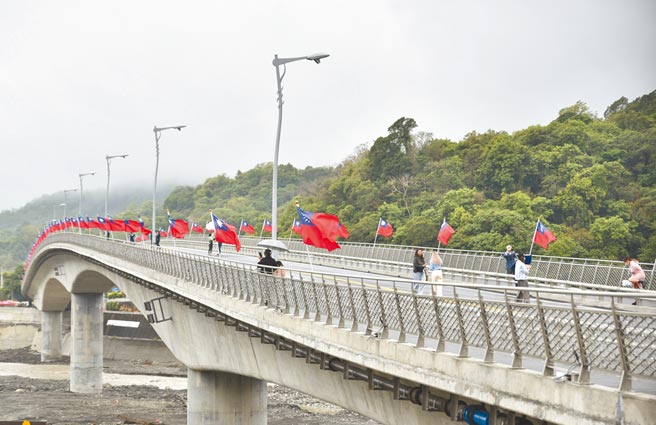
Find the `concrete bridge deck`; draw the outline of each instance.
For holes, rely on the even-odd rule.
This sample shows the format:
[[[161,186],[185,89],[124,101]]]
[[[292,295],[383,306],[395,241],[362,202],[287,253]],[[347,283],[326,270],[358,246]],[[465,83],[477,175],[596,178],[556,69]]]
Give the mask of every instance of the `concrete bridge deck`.
[[[269,381],[292,387],[364,414],[384,423],[448,423],[452,419],[470,419],[483,411],[491,423],[615,423],[619,411],[626,424],[646,423],[654,414],[654,396],[634,391],[636,381],[651,388],[655,374],[654,314],[642,308],[617,307],[614,292],[596,293],[612,300],[609,309],[577,305],[572,295],[569,305],[553,306],[541,302],[542,296],[554,290],[532,290],[537,303],[529,305],[517,304],[506,296],[503,300],[469,299],[403,292],[392,279],[391,288],[369,287],[355,281],[338,282],[334,275],[304,272],[281,279],[259,273],[248,264],[102,240],[87,236],[63,234],[50,236],[36,254],[28,270],[23,289],[44,312],[44,325],[72,299],[73,311],[81,311],[78,351],[82,354],[94,340],[93,321],[96,295],[116,284],[155,322],[155,329],[174,354],[190,368],[190,423],[210,423],[236,401],[226,399],[228,393],[239,394],[238,410],[253,423],[261,423],[261,382]],[[77,360],[72,356],[72,381],[95,390],[93,371],[98,368],[95,353]],[[620,391],[590,383],[596,372],[619,375]],[[529,357],[544,364],[540,373],[521,368]],[[558,365],[572,366],[571,381],[560,379]],[[476,285],[453,285],[480,293]],[[653,294],[644,292],[633,296],[652,300]],[[56,334],[56,318],[49,336]],[[206,416],[202,406],[213,406]],[[458,346],[455,353],[449,352],[449,346]],[[515,290],[501,287],[502,292]]]

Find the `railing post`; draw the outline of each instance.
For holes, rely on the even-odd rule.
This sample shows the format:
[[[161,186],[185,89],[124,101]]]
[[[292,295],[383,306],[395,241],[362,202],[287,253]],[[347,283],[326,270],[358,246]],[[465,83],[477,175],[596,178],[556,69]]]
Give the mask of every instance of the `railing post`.
[[[380,310],[381,314],[380,320],[382,323],[383,328],[380,334],[380,338],[386,339],[389,337],[389,333],[387,325],[387,320],[386,316],[384,303],[382,297],[382,292],[380,286],[379,281],[376,281],[377,296]]]
[[[350,279],[351,278],[347,277],[347,289],[349,297],[350,305],[353,319],[351,327],[351,331],[353,332],[357,332],[358,330],[358,320],[357,313],[354,302],[353,297],[352,287],[351,284]]]
[[[345,326],[343,308],[339,291],[339,286],[337,280],[335,276],[333,276],[333,283],[335,290],[338,308],[339,313],[339,317],[337,326],[338,328],[342,328]]]
[[[423,348],[425,345],[425,338],[424,331],[421,319],[421,315],[419,310],[417,296],[413,290],[412,297],[412,302],[415,316],[416,316],[417,325],[418,333],[417,341],[415,347],[419,348]],[[430,285],[431,287],[434,285]],[[431,291],[432,293],[432,288]]]
[[[324,276],[322,273],[321,278],[321,284],[325,302],[327,312],[327,316],[325,322],[325,324],[329,325],[332,324],[332,310],[330,306],[330,303],[326,288],[327,286],[327,282],[326,284]]]
[[[513,313],[512,308],[508,299],[508,295],[507,290],[504,290],[504,295],[505,303],[508,315],[509,325],[512,337],[513,343],[513,350],[514,348],[512,363],[511,367],[515,369],[522,367],[522,355],[520,347]]]
[[[543,376],[554,376],[554,367],[553,356],[546,323],[546,320],[544,316],[544,311],[541,302],[539,290],[536,294],[536,308],[538,313],[541,331],[543,337],[543,341],[545,352],[545,362],[543,368]]]
[[[361,277],[360,284],[360,288],[362,292],[363,302],[364,302],[366,319],[367,321],[365,331],[365,335],[370,335],[373,329],[372,328],[373,324],[372,323],[371,317],[368,297],[367,292],[363,279]]]
[[[443,332],[442,324],[438,302],[435,291],[436,291],[435,287],[431,284],[431,298],[433,306],[434,313],[435,315],[436,325],[438,337],[438,342],[436,348],[436,352],[443,352],[445,349],[445,342]]]
[[[489,363],[493,362],[493,346],[488,323],[487,313],[480,289],[477,290],[479,302],[481,320],[483,327],[486,343],[486,349],[484,359],[484,363]]]
[[[627,391],[631,389],[630,370],[629,362],[624,342],[624,334],[621,322],[619,319],[615,305],[614,296],[611,300],[611,311],[613,319],[617,341],[617,348],[620,359],[620,363],[622,367],[622,373],[619,387],[619,391]]]
[[[396,282],[392,282],[395,303],[399,320],[399,332],[398,343],[406,343],[406,332],[403,317],[403,313],[401,308],[399,296],[398,289],[396,285]],[[414,294],[415,290],[411,288],[412,293]]]
[[[457,295],[457,292],[454,287],[454,292],[453,299],[455,303],[457,319],[461,338],[461,345],[459,351],[458,357],[468,357],[468,344],[462,315],[461,310],[460,301]]]
[[[572,294],[570,298],[570,304],[572,313],[572,317],[575,327],[577,339],[578,344],[580,353],[580,366],[579,377],[578,382],[587,384],[589,381],[589,369],[587,353],[585,346],[580,324],[580,319],[574,301],[574,295]]]

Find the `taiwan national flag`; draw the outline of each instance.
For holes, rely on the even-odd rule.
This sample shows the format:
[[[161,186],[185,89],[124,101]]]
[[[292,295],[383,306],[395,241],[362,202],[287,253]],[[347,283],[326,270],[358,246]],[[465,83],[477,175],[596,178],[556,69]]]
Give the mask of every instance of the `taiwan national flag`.
[[[381,217],[379,220],[379,224],[377,230],[377,234],[382,236],[385,237],[391,237],[394,231],[394,230],[391,224],[385,220],[384,221]]]
[[[455,232],[455,230],[447,223],[445,219],[444,220],[440,228],[438,235],[437,240],[446,246],[448,244],[449,240],[451,237]]]
[[[255,230],[253,226],[247,222],[243,220],[242,221],[240,226],[240,230],[244,232],[244,233],[253,234],[255,233]]]
[[[97,227],[102,230],[109,231],[111,230],[109,223],[107,223],[106,219],[102,217],[98,216],[97,219],[98,226]]]
[[[293,222],[292,229],[291,229],[293,232],[297,234],[302,235],[301,230],[301,224],[299,220],[300,219],[294,219]]]
[[[125,225],[123,221],[122,220],[118,220],[114,221],[111,217],[107,217],[107,222],[109,226],[111,231],[120,232],[125,232]]]
[[[140,226],[140,230],[142,234],[147,236],[151,234],[152,232],[151,230],[146,228],[143,220],[140,215],[139,213],[138,216],[138,221]]]
[[[192,222],[191,229],[191,231],[199,233],[204,233],[204,229],[199,225],[195,222]]]
[[[162,228],[160,228],[159,231],[159,235],[162,237],[166,238],[168,237],[169,233]]]
[[[214,232],[216,241],[219,242],[235,245],[237,253],[241,250],[241,245],[237,235],[234,227],[229,225],[225,222],[212,213],[211,212],[212,225]]]
[[[304,211],[297,204],[297,212],[298,210],[302,239],[305,244],[314,246],[319,248],[323,248],[331,251],[341,247],[335,240],[339,234],[339,218],[334,215],[323,213],[319,213]]]
[[[87,227],[88,229],[99,228],[100,230],[99,224],[98,222],[87,216],[86,220],[87,222]]]
[[[126,232],[136,233],[140,231],[141,229],[141,225],[138,221],[129,219],[126,219],[122,222],[124,222],[124,227]]]
[[[263,223],[263,225],[262,230],[265,232],[272,232],[272,222],[267,219],[265,219]]]
[[[183,220],[173,219],[167,211],[168,218],[170,225],[170,233],[174,238],[183,239],[185,235],[189,234],[189,227],[187,222]]]
[[[89,224],[88,223],[82,216],[78,216],[78,221],[79,227],[83,229],[87,229],[89,228]]]
[[[533,241],[544,249],[546,250],[549,244],[557,240],[553,233],[543,224],[538,220],[535,231]]]

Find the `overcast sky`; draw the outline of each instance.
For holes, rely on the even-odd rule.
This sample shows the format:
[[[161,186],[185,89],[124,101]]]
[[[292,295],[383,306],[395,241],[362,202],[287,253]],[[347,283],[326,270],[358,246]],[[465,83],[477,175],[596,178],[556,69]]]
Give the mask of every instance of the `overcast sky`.
[[[18,207],[43,194],[79,187],[78,173],[97,172],[83,181],[85,190],[104,189],[107,180],[105,155],[129,153],[129,158],[111,163],[111,184],[152,186],[155,162],[154,126],[188,125],[181,133],[170,131],[162,133],[159,178],[197,184],[212,176],[246,170],[273,159],[277,119],[274,55],[293,58],[321,51],[331,55],[319,65],[305,61],[289,64],[283,84],[285,100],[279,163],[291,163],[297,167],[338,164],[362,144],[387,134],[387,128],[401,116],[415,118],[419,130],[458,142],[470,131],[503,130],[510,132],[554,120],[559,110],[580,100],[601,115],[609,104],[623,95],[631,100],[656,89],[656,4],[653,0],[581,1],[562,0],[472,1],[345,1],[64,1],[0,1],[0,178],[2,182],[0,210]]]

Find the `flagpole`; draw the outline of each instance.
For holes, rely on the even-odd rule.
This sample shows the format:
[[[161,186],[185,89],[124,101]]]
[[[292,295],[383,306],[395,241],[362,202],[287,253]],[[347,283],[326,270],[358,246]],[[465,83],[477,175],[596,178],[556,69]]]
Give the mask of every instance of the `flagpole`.
[[[292,235],[293,233],[293,229],[295,220],[293,217],[292,221],[292,225],[290,231],[290,235],[288,241],[289,242],[291,242]]]
[[[311,257],[308,246],[306,243],[305,248],[306,246],[306,251],[308,256],[309,262],[311,269],[312,273],[314,271],[312,262]]]
[[[540,218],[538,218],[534,231],[530,248],[528,256],[532,254],[532,249],[534,245],[534,242],[536,234],[538,227],[539,221],[540,223]]]
[[[265,219],[264,219],[262,224],[260,236],[260,239],[262,239],[263,230],[265,221],[267,220]]]
[[[237,236],[238,238],[240,235],[241,230],[243,223],[243,219],[241,219],[241,220]]]
[[[379,230],[382,217],[379,217],[379,222],[376,231],[375,237],[372,248],[371,256],[373,257],[374,252],[375,248],[375,245],[377,240],[378,232]]]

